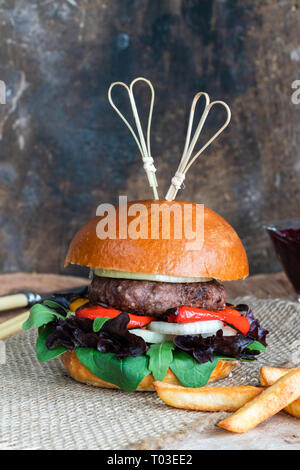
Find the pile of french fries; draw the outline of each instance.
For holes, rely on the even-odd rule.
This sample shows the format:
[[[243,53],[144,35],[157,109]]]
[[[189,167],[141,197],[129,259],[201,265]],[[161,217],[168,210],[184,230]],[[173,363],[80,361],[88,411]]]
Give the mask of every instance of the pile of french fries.
[[[168,405],[175,407],[189,410],[210,411],[235,411],[232,415],[218,423],[218,426],[231,432],[242,433],[251,430],[259,424],[282,410],[295,417],[300,419],[300,367],[292,369],[284,369],[265,366],[260,369],[260,379],[261,387],[249,386],[212,387],[190,388],[174,385],[158,381],[154,382],[155,389],[160,399]]]

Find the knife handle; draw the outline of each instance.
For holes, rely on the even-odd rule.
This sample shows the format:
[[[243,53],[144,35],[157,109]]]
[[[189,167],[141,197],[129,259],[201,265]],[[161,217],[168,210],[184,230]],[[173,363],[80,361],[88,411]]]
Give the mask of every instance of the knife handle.
[[[26,294],[24,293],[21,293],[17,294],[9,295],[1,297],[0,298],[0,311],[3,311],[17,308],[26,307],[28,304],[28,298]]]
[[[37,294],[30,293],[24,292],[26,293],[21,293],[0,297],[0,311],[2,311],[20,308],[26,307],[32,305],[37,302],[41,301],[41,297]]]

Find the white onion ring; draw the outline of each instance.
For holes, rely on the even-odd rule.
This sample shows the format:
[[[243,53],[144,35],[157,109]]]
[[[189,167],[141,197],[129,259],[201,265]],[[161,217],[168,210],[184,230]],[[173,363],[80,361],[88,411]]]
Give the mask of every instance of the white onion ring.
[[[167,335],[182,335],[205,334],[215,334],[218,330],[223,329],[223,322],[218,320],[210,320],[208,321],[201,321],[185,323],[172,323],[157,321],[152,321],[148,326],[148,330],[152,331]]]
[[[162,343],[170,338],[167,337],[167,336],[161,333],[143,329],[130,329],[129,332],[144,339],[145,342],[150,343],[154,343],[154,344],[158,343]]]

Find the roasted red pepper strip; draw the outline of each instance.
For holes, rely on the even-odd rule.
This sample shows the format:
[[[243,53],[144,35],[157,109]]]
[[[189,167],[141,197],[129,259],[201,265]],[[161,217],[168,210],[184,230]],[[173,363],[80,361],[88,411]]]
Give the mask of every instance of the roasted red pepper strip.
[[[88,318],[93,319],[100,317],[101,318],[114,318],[119,315],[122,311],[112,308],[107,308],[102,306],[96,305],[97,306],[92,306],[84,308],[85,307],[81,308],[76,311],[76,316],[84,318]],[[130,321],[127,326],[128,329],[135,328],[143,327],[155,319],[154,317],[150,316],[142,316],[131,314],[129,314]]]
[[[248,333],[250,326],[248,319],[244,316],[238,311],[231,307],[227,307],[224,309],[219,311],[207,310],[203,309],[184,306],[181,306],[176,309],[176,313],[169,315],[168,322],[186,323],[198,321],[219,320],[223,321],[229,325],[233,326],[244,334]]]

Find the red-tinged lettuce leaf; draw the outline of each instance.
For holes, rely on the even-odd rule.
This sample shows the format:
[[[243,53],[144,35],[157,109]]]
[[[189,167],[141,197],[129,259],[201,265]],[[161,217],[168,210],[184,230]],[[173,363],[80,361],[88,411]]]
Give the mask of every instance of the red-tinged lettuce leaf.
[[[84,347],[97,348],[98,334],[93,332],[93,320],[87,318],[83,318],[72,316],[63,320],[59,319],[53,323],[54,330],[48,337],[46,343],[49,350],[59,345],[65,346],[68,350],[72,350],[77,347]]]
[[[210,361],[212,362],[214,358],[214,342],[215,336],[212,336],[205,338],[200,335],[185,335],[175,336],[174,343],[178,349],[190,353],[198,362],[203,363]]]
[[[127,326],[130,320],[128,313],[121,313],[116,317],[104,323],[99,333],[97,347],[97,351],[104,353],[115,353],[115,357],[118,359],[122,359],[127,356],[134,357],[140,356],[146,352],[148,348],[146,342],[139,336],[129,333]]]
[[[36,343],[36,350],[37,356],[39,361],[43,362],[56,358],[68,350],[64,347],[65,346],[59,345],[57,346],[51,349],[52,350],[48,349],[46,343],[47,339],[53,330],[53,327],[47,325],[42,327]]]
[[[59,346],[63,346],[69,350],[81,347],[97,349],[103,353],[114,353],[118,359],[126,357],[136,357],[145,353],[148,348],[144,340],[140,337],[130,333],[127,328],[129,321],[129,314],[122,313],[115,318],[107,320],[99,331],[94,331],[94,320],[87,318],[83,318],[75,316],[71,316],[65,319],[57,319],[51,323],[53,330],[49,335],[46,341],[46,346],[50,350]]]
[[[259,321],[255,318],[253,313],[251,309],[248,309],[246,316],[249,322],[250,326],[250,328],[247,334],[247,337],[249,337],[253,339],[258,341],[265,346],[267,346],[266,339],[266,337],[268,333],[268,331],[262,328],[261,327]]]
[[[226,304],[231,307],[237,310],[241,313],[247,318],[249,322],[250,328],[246,336],[250,338],[254,341],[260,342],[263,346],[267,346],[266,341],[266,337],[268,333],[268,330],[261,328],[259,320],[254,317],[254,314],[247,304],[239,304],[235,306],[231,304]],[[234,326],[227,323],[229,325],[234,329],[238,331]]]
[[[253,339],[243,334],[239,333],[234,336],[223,336],[223,331],[219,330],[215,335],[205,338],[200,335],[187,335],[177,336],[174,338],[174,342],[178,349],[182,350],[192,355],[197,362],[201,363],[205,363],[208,361],[213,361],[215,356],[225,356],[230,358],[252,360],[260,352],[255,350],[250,350],[247,348],[253,341]]]
[[[241,333],[239,333],[234,336],[223,336],[223,331],[219,330],[215,335],[214,344],[214,351],[216,355],[218,355],[240,359],[245,359],[249,360],[254,359],[255,354],[256,355],[260,353],[252,350],[248,350],[248,346],[253,342],[253,339]]]

